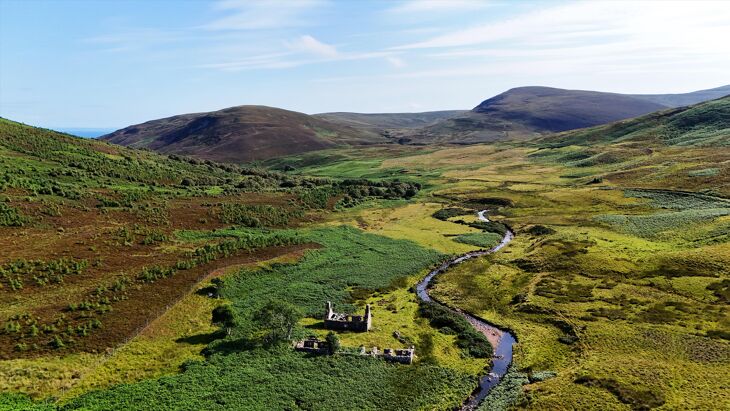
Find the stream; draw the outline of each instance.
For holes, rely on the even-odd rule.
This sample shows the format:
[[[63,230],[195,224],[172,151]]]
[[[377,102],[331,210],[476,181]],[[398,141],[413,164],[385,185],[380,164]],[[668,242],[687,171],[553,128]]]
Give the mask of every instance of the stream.
[[[416,285],[416,292],[419,299],[428,302],[435,302],[460,315],[468,321],[480,332],[485,335],[492,345],[494,352],[490,372],[486,375],[479,377],[479,385],[468,399],[462,404],[461,410],[475,410],[488,394],[492,388],[498,384],[507,372],[512,360],[512,350],[516,340],[513,335],[490,324],[484,320],[458,309],[454,309],[429,296],[429,287],[433,278],[445,272],[451,267],[467,260],[496,252],[509,243],[515,235],[509,230],[498,245],[488,250],[473,251],[451,259],[432,271],[421,281]],[[479,220],[488,221],[485,215],[488,210],[483,210],[478,213]]]

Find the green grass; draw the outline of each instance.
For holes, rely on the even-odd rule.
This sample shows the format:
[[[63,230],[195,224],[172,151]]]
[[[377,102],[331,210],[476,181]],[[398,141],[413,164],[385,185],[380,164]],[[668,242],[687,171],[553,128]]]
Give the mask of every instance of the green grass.
[[[319,243],[323,249],[309,251],[297,264],[273,264],[258,270],[246,269],[226,278],[220,291],[221,295],[232,303],[238,319],[230,336],[211,344],[208,350],[210,357],[204,362],[190,365],[179,375],[114,387],[110,389],[84,395],[68,403],[63,409],[105,409],[122,407],[132,409],[164,408],[237,409],[307,409],[314,405],[319,409],[380,409],[385,408],[412,409],[449,409],[460,403],[473,387],[474,377],[456,370],[426,363],[409,367],[394,365],[375,359],[346,356],[312,358],[293,352],[289,348],[273,349],[250,348],[257,337],[259,325],[252,317],[258,308],[272,300],[291,302],[308,315],[321,314],[324,300],[334,301],[339,310],[352,310],[350,289],[383,289],[437,262],[443,255],[407,241],[389,239],[346,227],[307,230],[302,233],[302,239]],[[188,239],[201,238],[201,233],[184,232],[177,234]],[[227,235],[249,235],[231,230]],[[349,396],[342,396],[341,392],[351,392]]]
[[[645,198],[650,200],[650,204],[657,208],[684,210],[715,209],[726,208],[730,208],[730,200],[697,193],[671,191],[669,190],[654,190],[628,189],[623,191],[626,197],[637,198]]]
[[[317,409],[326,410],[359,409],[365,410],[388,409],[414,410],[423,409],[444,410],[453,408],[469,393],[474,382],[473,378],[436,366],[405,367],[386,363],[380,360],[355,356],[311,357],[284,348],[277,351],[258,349],[215,356],[204,362],[189,364],[180,375],[145,381],[137,384],[120,385],[108,390],[88,394],[70,402],[60,409],[106,410],[111,409],[143,410],[156,409],[258,410],[284,409],[297,410]]]
[[[234,306],[244,318],[262,304],[271,299],[287,301],[297,306],[307,315],[320,314],[325,300],[330,300],[345,311],[354,309],[353,305],[345,304],[351,298],[347,288],[354,287],[370,289],[379,289],[387,287],[395,280],[414,274],[440,260],[444,256],[437,252],[423,248],[409,241],[388,239],[384,237],[366,233],[357,229],[344,226],[310,230],[302,232],[301,241],[311,241],[322,245],[323,249],[309,251],[298,264],[275,266],[265,272],[255,271],[243,271],[226,281],[222,294],[233,302]]]
[[[687,210],[670,213],[661,213],[649,215],[604,215],[596,217],[596,221],[607,224],[617,230],[645,238],[652,238],[657,236],[666,231],[680,229],[684,227],[691,226],[704,222],[711,221],[722,216],[730,215],[730,208],[726,209],[715,209]]]
[[[690,177],[708,177],[715,176],[719,174],[720,170],[719,168],[706,168],[704,169],[692,170],[687,173]]]
[[[489,232],[484,232],[480,233],[470,233],[457,236],[454,240],[461,243],[468,244],[484,248],[491,248],[499,244],[502,238],[501,234]]]
[[[25,395],[8,393],[0,393],[0,411],[14,411],[18,410],[29,411],[53,411],[57,410],[56,406],[51,402],[35,402]]]
[[[687,147],[699,147],[704,146],[725,147],[730,145],[729,131],[730,127],[730,98],[726,97],[692,106],[666,110],[629,120],[606,125],[561,133],[544,139],[543,146],[562,147],[570,145],[593,145],[597,143],[613,143],[629,141],[638,141],[659,142],[663,144]]]
[[[678,109],[591,130],[580,130],[539,142],[540,150],[527,143],[452,148],[425,153],[396,149],[336,150],[273,163],[295,167],[285,173],[218,165],[60,138],[56,144],[17,129],[3,123],[12,136],[0,140],[0,186],[10,192],[8,206],[24,215],[29,207],[52,208],[48,200],[79,205],[79,199],[94,199],[108,215],[155,200],[167,201],[180,196],[214,195],[238,200],[241,193],[281,192],[307,209],[320,211],[335,202],[351,208],[324,216],[322,227],[275,231],[242,227],[175,231],[176,246],[190,248],[231,239],[262,238],[276,233],[323,245],[294,264],[271,263],[262,269],[244,269],[225,279],[221,291],[240,319],[229,338],[210,332],[210,327],[186,331],[197,342],[219,338],[207,347],[207,360],[190,364],[178,373],[72,397],[66,409],[155,408],[230,409],[454,409],[474,388],[474,375],[486,362],[471,362],[456,345],[456,336],[437,331],[417,314],[417,303],[408,289],[417,275],[446,254],[475,249],[454,239],[492,236],[476,230],[501,230],[496,226],[469,226],[431,217],[444,206],[482,199],[505,199],[498,207],[490,207],[490,220],[507,223],[517,234],[515,240],[499,253],[460,264],[436,280],[433,296],[513,331],[518,338],[512,372],[483,407],[489,409],[609,409],[650,408],[664,401],[663,409],[727,409],[728,319],[728,280],[730,261],[728,202],[726,109],[727,99],[694,110]],[[323,301],[332,300],[338,311],[361,311],[363,302],[371,303],[376,313],[373,333],[342,333],[343,345],[373,344],[399,346],[394,330],[416,344],[419,361],[409,368],[364,358],[348,357],[310,358],[286,349],[263,349],[258,342],[260,331],[252,317],[256,309],[272,299],[294,304],[310,317],[300,323],[316,334]],[[151,357],[122,356],[103,371],[107,382],[123,382],[127,371],[132,380],[176,371],[164,362],[169,340]],[[335,182],[328,178],[368,176],[389,184]],[[426,189],[411,197],[395,178],[421,183]],[[173,362],[196,356],[191,350],[174,349]],[[0,401],[31,406],[25,398],[4,396]],[[546,380],[531,378],[549,369],[558,375]],[[17,362],[18,374],[29,363]],[[303,174],[316,174],[326,179],[306,178]],[[133,371],[149,363],[152,370]],[[366,230],[335,226],[344,223]]]

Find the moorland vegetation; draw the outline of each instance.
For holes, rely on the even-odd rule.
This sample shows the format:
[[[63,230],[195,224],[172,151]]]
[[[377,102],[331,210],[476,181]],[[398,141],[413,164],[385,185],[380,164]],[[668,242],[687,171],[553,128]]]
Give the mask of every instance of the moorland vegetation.
[[[439,277],[430,293],[440,301],[483,318],[518,336],[510,372],[485,400],[480,409],[724,409],[729,405],[725,394],[730,353],[728,308],[730,197],[728,98],[604,126],[554,135],[530,142],[414,150],[400,145],[302,154],[265,163],[271,168],[225,165],[178,156],[167,156],[79,139],[6,121],[0,123],[1,222],[2,262],[0,361],[1,406],[13,409],[203,408],[208,409],[451,409],[462,404],[489,367],[490,346],[469,325],[439,307],[419,303],[411,287],[433,266],[451,255],[490,246],[511,228],[516,238],[500,252],[459,264]],[[313,357],[291,350],[289,341],[309,335],[326,336],[321,317],[324,300],[352,313],[371,303],[374,329],[367,333],[337,333],[342,349],[334,355]],[[415,346],[417,360],[409,367],[347,353],[361,345],[385,347]],[[487,209],[490,222],[478,220],[475,211]]]

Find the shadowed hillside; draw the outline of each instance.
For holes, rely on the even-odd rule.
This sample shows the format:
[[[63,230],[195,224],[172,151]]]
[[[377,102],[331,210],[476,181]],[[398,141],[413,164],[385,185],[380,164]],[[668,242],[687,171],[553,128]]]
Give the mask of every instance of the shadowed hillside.
[[[544,87],[522,87],[513,89],[484,101],[470,112],[438,123],[412,133],[410,137],[414,143],[428,143],[437,142],[446,143],[469,144],[510,139],[528,139],[543,133],[557,132],[593,126],[642,115],[665,108],[663,105],[621,94],[576,90],[568,90]]]
[[[438,111],[414,113],[375,113],[367,114],[361,113],[341,112],[325,113],[314,115],[315,117],[336,123],[352,127],[379,132],[389,129],[408,129],[429,126],[446,119],[465,114],[468,110],[447,110],[445,111]]]
[[[137,148],[147,148],[164,153],[184,154],[210,160],[226,162],[243,162],[330,148],[342,145],[384,142],[384,138],[374,133],[333,123],[301,113],[263,106],[238,106],[214,112],[187,114],[150,121],[122,129],[101,138],[109,142]]]

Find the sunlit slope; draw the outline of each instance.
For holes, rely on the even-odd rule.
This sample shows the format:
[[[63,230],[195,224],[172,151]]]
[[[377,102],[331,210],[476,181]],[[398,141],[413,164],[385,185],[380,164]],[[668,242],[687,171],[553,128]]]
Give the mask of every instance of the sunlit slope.
[[[649,144],[658,144],[674,146],[730,146],[730,96],[718,99],[702,103],[692,106],[666,110],[633,119],[587,129],[572,131],[548,137],[543,140],[544,144],[552,147],[572,145],[591,145],[603,143],[643,142]]]
[[[112,143],[138,148],[148,148],[159,152],[189,155],[209,160],[237,163],[300,153],[353,144],[366,144],[386,141],[383,137],[370,131],[359,130],[301,113],[264,106],[237,106],[213,112],[185,114],[146,122],[124,128],[101,138]]]

